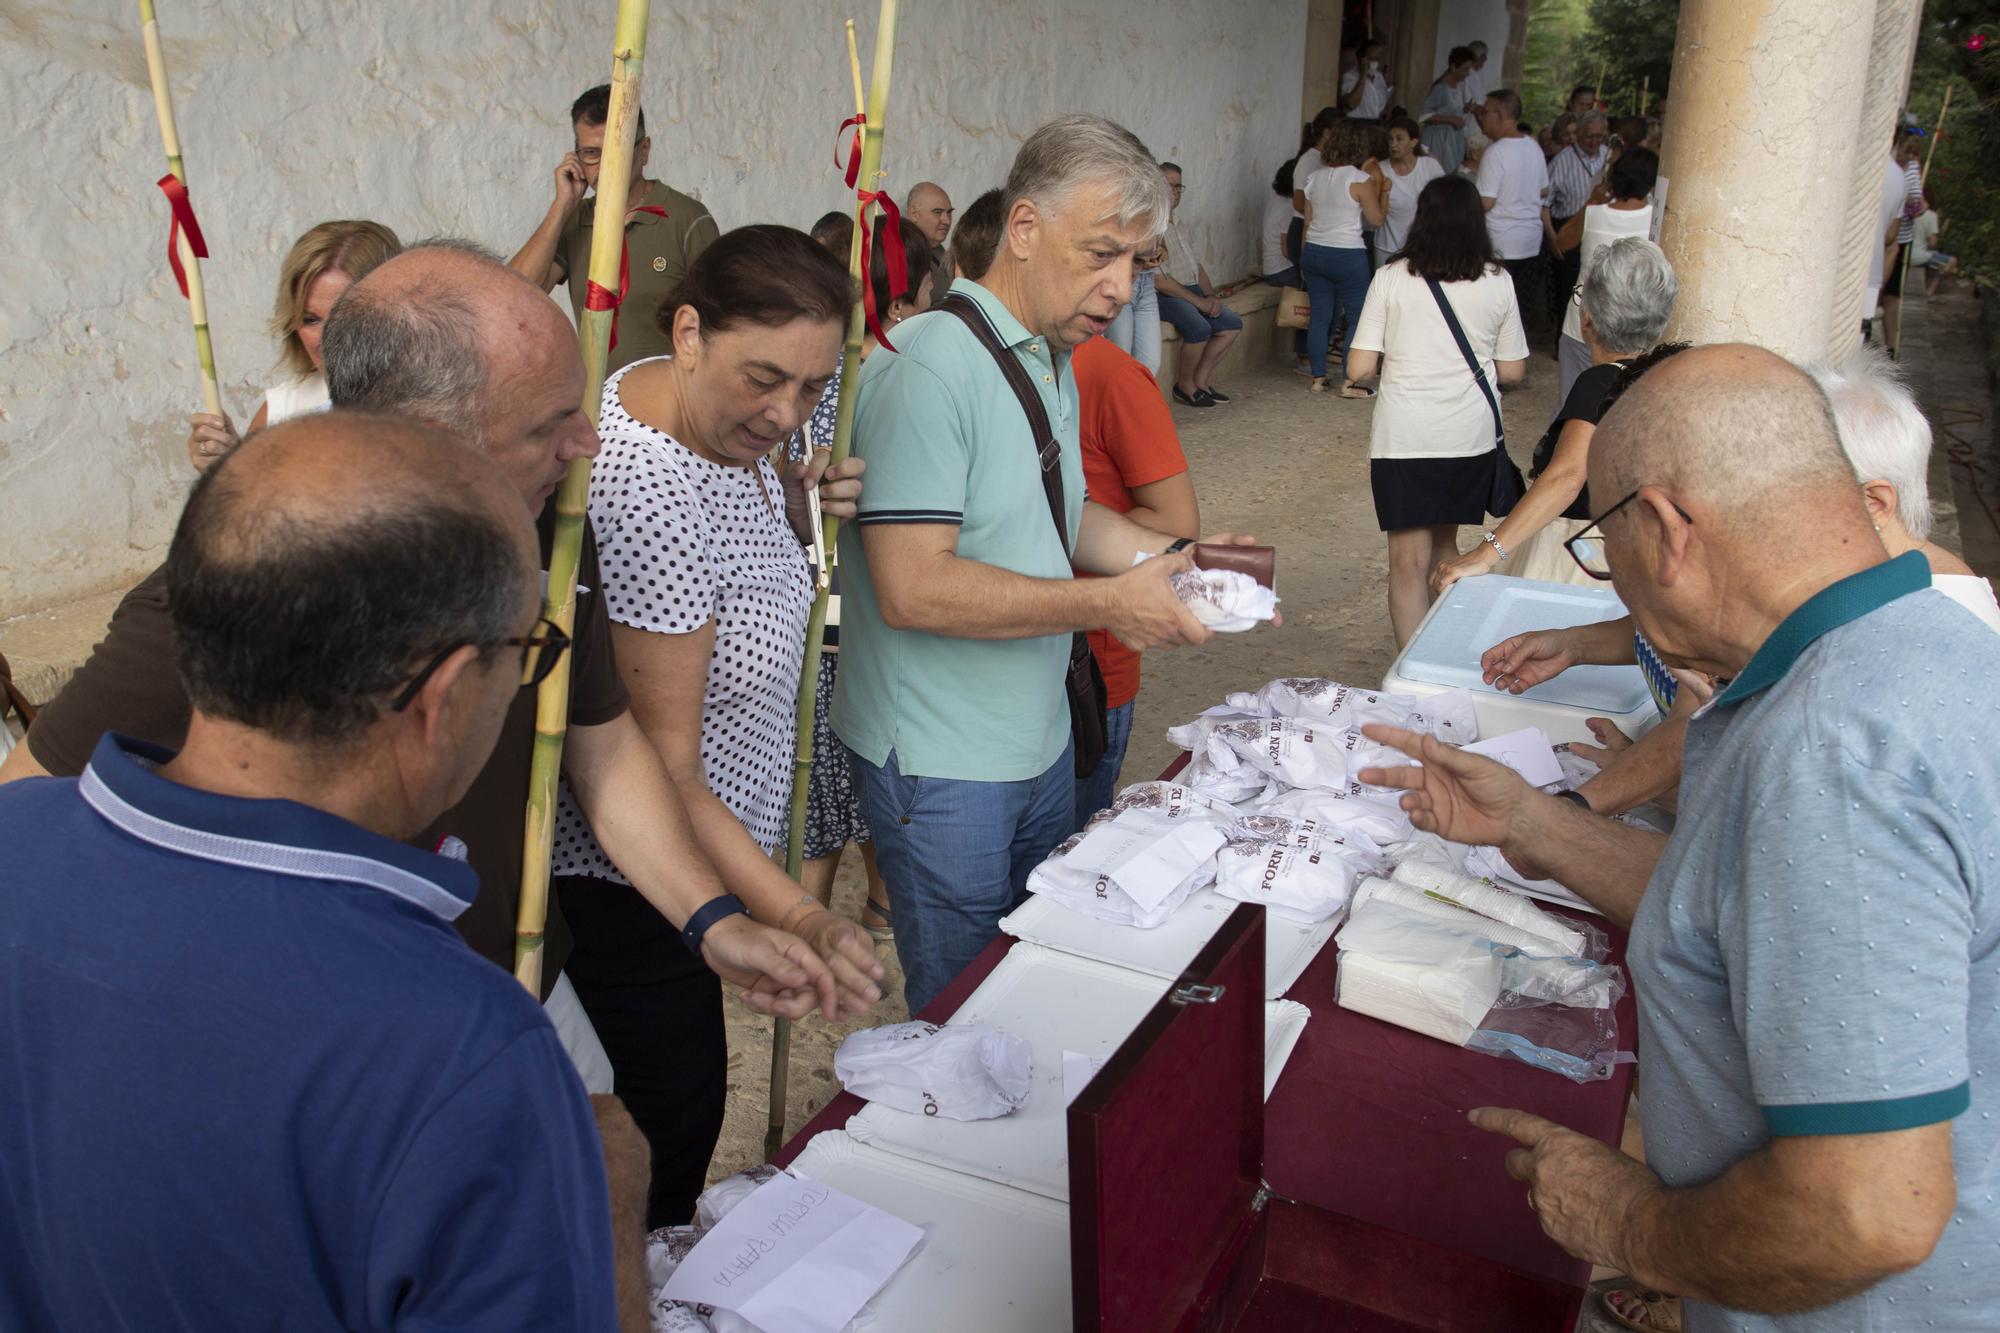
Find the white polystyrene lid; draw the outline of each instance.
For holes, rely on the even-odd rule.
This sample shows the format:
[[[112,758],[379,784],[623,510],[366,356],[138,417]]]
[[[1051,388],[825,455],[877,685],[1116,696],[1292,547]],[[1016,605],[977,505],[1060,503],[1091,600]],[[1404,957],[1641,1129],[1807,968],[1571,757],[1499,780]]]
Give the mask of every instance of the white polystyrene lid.
[[[1503,693],[1481,681],[1480,657],[1487,649],[1513,635],[1540,629],[1565,628],[1620,618],[1627,612],[1613,591],[1498,575],[1488,575],[1456,581],[1430,612],[1419,631],[1392,668],[1394,674],[1409,680],[1489,694]],[[1565,705],[1610,715],[1625,715],[1650,705],[1650,691],[1638,666],[1577,666],[1517,697],[1527,700]]]

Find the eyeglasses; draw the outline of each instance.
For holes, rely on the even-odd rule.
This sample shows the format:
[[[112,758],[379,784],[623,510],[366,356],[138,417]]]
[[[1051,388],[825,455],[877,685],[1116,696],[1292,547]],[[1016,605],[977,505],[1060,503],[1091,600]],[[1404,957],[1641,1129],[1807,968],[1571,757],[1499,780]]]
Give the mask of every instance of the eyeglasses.
[[[1643,487],[1632,492],[1591,521],[1587,527],[1564,543],[1564,547],[1584,572],[1596,580],[1607,581],[1612,578],[1602,526],[1606,520],[1637,498]],[[1684,522],[1693,525],[1693,519],[1677,504],[1672,504],[1674,510]]]
[[[521,689],[538,685],[551,674],[562,655],[571,645],[571,637],[552,621],[542,617],[536,626],[541,632],[536,635],[503,639],[495,647],[516,646],[522,648]],[[459,641],[443,649],[408,683],[392,702],[392,711],[403,712],[415,698],[426,682],[451,655],[469,645]]]
[[[583,165],[599,165],[603,153],[601,147],[577,147],[574,151],[577,158]]]
[[[1184,184],[1174,184],[1170,183],[1169,187],[1170,193],[1178,195],[1184,193],[1186,188]]]

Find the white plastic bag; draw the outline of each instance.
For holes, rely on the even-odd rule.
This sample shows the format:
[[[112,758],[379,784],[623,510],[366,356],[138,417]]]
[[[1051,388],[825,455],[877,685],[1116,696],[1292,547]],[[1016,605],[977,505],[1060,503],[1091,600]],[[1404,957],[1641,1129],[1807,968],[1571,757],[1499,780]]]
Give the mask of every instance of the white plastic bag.
[[[1185,803],[1175,811],[1134,807],[1121,812],[1062,843],[1051,856],[1030,873],[1027,889],[1051,897],[1076,912],[1115,923],[1153,929],[1167,921],[1193,891],[1207,885],[1215,876],[1215,854],[1225,840],[1227,824],[1202,803]]]
[[[1344,728],[1357,728],[1369,724],[1384,724],[1417,730],[1458,745],[1479,738],[1471,693],[1452,689],[1429,695],[1408,695],[1351,687],[1323,678],[1280,678],[1257,691],[1233,693],[1226,697],[1227,708],[1252,716],[1309,718]]]
[[[692,1226],[658,1228],[648,1235],[646,1250],[650,1298],[649,1312],[652,1333],[713,1333],[713,1325],[700,1312],[700,1308],[666,1298],[661,1291],[680,1263],[697,1243],[700,1233]]]
[[[984,1025],[946,1025],[912,1022],[854,1032],[841,1044],[834,1059],[835,1073],[846,1090],[872,1102],[912,1113],[963,1121],[992,1119],[1010,1114],[1028,1100],[1032,1085],[1032,1050],[1027,1041]]]
[[[1177,595],[1197,621],[1218,632],[1244,632],[1274,618],[1279,599],[1274,592],[1240,571],[1191,568],[1172,574],[1171,583]]]
[[[1392,875],[1393,880],[1431,897],[1483,915],[1545,941],[1541,947],[1529,951],[1581,957],[1585,942],[1584,934],[1534,905],[1529,899],[1494,886],[1491,882],[1461,874],[1448,866],[1415,859],[1405,859],[1398,863]]]
[[[1279,789],[1266,793],[1254,803],[1254,812],[1292,819],[1310,819],[1341,832],[1358,834],[1380,848],[1387,848],[1409,837],[1413,830],[1407,813],[1400,808],[1400,792],[1389,789],[1365,787],[1357,783],[1342,789]]]
[[[1291,820],[1269,815],[1248,815],[1238,822],[1218,859],[1216,893],[1237,901],[1260,903],[1284,918],[1310,923],[1330,919],[1345,908],[1357,882],[1382,864],[1374,844],[1357,834],[1338,831],[1312,820]]]

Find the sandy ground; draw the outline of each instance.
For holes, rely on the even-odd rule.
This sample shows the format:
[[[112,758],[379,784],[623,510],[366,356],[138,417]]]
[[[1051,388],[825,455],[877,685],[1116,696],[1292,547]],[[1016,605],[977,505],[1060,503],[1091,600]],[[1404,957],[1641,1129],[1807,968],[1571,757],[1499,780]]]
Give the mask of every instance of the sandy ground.
[[[1135,782],[1156,775],[1175,755],[1164,731],[1238,690],[1285,675],[1324,675],[1354,683],[1379,685],[1394,655],[1384,596],[1384,542],[1375,522],[1366,473],[1371,402],[1308,394],[1306,380],[1277,365],[1217,382],[1235,401],[1209,409],[1173,409],[1195,479],[1205,531],[1249,532],[1277,547],[1284,627],[1217,638],[1202,648],[1148,656],[1123,778]],[[769,1021],[730,1003],[729,1109],[710,1175],[717,1178],[764,1159],[771,1039]],[[890,993],[869,1018],[834,1026],[815,1016],[793,1026],[786,1134],[791,1135],[836,1094],[832,1053],[852,1029],[906,1019],[893,949],[884,946]],[[1555,408],[1556,368],[1552,357],[1539,353],[1531,363],[1529,380],[1502,400],[1512,451],[1523,465]],[[850,851],[835,888],[835,909],[856,913],[864,890],[858,855]]]

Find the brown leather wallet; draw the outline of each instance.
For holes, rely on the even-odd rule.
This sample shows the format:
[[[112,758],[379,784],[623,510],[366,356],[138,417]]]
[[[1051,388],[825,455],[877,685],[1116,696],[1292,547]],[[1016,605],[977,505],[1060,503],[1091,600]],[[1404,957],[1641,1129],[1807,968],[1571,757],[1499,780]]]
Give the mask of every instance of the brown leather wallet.
[[[1198,543],[1191,548],[1192,560],[1197,567],[1216,570],[1231,570],[1245,574],[1265,588],[1275,589],[1275,548],[1267,545],[1244,546]]]

